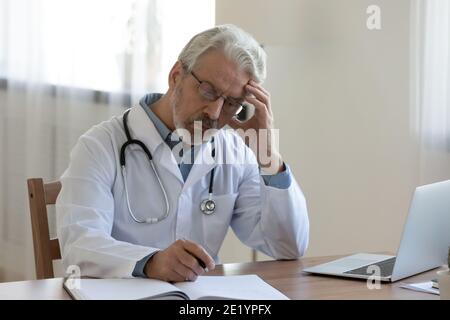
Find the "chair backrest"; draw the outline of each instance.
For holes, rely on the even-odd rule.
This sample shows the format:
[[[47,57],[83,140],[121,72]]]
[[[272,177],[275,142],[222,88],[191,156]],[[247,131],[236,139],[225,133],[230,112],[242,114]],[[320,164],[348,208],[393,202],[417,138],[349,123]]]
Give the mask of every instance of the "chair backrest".
[[[58,181],[44,184],[42,178],[33,178],[27,180],[32,230],[35,260],[36,274],[37,279],[53,278],[54,274],[52,261],[56,259],[61,259],[60,247],[58,239],[50,239],[47,212],[47,205],[55,204],[58,195],[61,189],[61,183]]]

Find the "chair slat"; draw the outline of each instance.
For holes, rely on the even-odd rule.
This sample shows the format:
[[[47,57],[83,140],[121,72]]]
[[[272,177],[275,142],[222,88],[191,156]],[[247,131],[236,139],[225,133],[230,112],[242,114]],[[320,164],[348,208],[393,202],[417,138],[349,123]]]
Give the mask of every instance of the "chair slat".
[[[55,204],[56,202],[57,197],[61,189],[61,182],[59,181],[54,181],[56,182],[52,182],[44,184],[45,196],[45,201],[47,205],[51,204]]]
[[[54,278],[53,264],[52,261],[61,258],[61,256],[58,239],[50,239],[47,214],[47,204],[54,204],[61,188],[61,183],[58,181],[46,184],[44,184],[42,178],[33,178],[27,180],[30,211],[32,229],[36,271],[36,275],[37,279]]]

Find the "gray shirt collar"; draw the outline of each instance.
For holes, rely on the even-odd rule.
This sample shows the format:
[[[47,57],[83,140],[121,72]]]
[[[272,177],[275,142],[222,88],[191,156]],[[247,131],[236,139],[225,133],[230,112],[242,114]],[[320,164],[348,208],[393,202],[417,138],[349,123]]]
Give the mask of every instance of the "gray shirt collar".
[[[151,109],[151,105],[160,99],[163,95],[159,93],[152,93],[146,95],[142,98],[141,99],[139,103],[153,123],[158,132],[164,141],[165,141],[167,137],[171,132],[167,127],[161,120]]]

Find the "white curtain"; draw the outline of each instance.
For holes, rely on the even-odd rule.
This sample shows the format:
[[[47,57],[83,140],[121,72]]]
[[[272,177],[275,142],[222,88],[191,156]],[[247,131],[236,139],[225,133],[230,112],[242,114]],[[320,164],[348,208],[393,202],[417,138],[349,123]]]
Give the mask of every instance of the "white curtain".
[[[0,281],[8,281],[34,278],[34,260],[26,184],[26,178],[41,177],[46,181],[57,180],[67,166],[71,149],[79,136],[91,126],[123,111],[125,107],[136,103],[142,94],[149,92],[162,92],[166,91],[167,75],[179,52],[187,41],[196,33],[214,25],[215,8],[213,0],[197,0],[193,1],[173,0],[112,1],[102,0],[0,0]],[[50,217],[50,229],[54,232],[54,211]]]
[[[418,146],[418,162],[419,183],[424,184],[447,179],[450,175],[450,48],[449,44],[450,38],[450,2],[446,0],[412,0],[411,5],[411,54],[410,58],[411,64],[410,82],[411,94],[411,130]]]
[[[415,108],[414,114],[415,118],[413,122],[415,131],[419,136],[424,148],[428,150],[445,150],[450,151],[450,2],[446,0],[414,0],[412,7],[412,35],[411,40],[412,48],[412,72],[411,76],[412,82],[412,101]]]

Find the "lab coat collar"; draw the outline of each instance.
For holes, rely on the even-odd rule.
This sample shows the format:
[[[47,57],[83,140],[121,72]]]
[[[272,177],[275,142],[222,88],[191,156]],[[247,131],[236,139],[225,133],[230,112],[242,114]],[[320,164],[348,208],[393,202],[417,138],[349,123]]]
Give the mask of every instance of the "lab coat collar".
[[[215,161],[211,157],[213,144],[209,142],[207,143],[203,143],[201,147],[201,152],[198,152],[195,158],[194,165],[193,165],[185,183],[183,187],[183,191],[186,190],[192,186],[199,180],[208,174],[213,168],[217,166],[217,162],[220,152],[218,152],[217,144],[215,144],[216,148]],[[218,140],[216,136],[215,140]]]
[[[147,147],[152,154],[156,153],[157,148],[164,142],[158,131],[141,106],[136,106],[131,108],[128,119],[129,123],[129,127],[131,134],[131,138],[141,140]]]
[[[153,123],[146,114],[142,107],[139,105],[131,108],[129,116],[129,125],[132,138],[142,141],[147,147],[151,153],[154,161],[157,168],[163,167],[171,173],[182,183],[184,182],[175,158],[170,149],[164,141]]]

